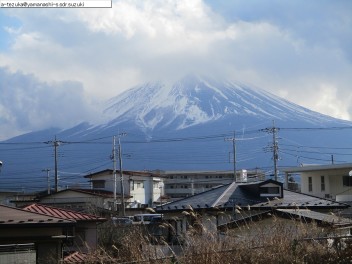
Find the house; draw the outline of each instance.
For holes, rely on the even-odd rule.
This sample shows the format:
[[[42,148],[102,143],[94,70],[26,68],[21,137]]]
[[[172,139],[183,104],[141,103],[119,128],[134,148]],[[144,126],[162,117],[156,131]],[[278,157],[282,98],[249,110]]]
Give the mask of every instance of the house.
[[[10,205],[10,202],[13,197],[19,193],[16,191],[0,191],[0,204],[9,205]]]
[[[76,227],[75,225],[73,244],[72,246],[68,246],[66,250],[71,251],[88,252],[88,250],[96,250],[98,242],[97,233],[97,225],[101,223],[106,221],[107,219],[99,217],[93,215],[65,209],[53,207],[41,204],[32,204],[24,208],[24,210],[45,215],[59,218],[68,220],[72,220],[76,221]]]
[[[108,191],[102,190],[80,189],[68,189],[40,197],[38,203],[51,206],[82,212],[88,213],[92,213],[97,215],[101,215],[110,214],[114,204],[114,198],[113,193]],[[121,199],[120,197],[117,198]]]
[[[282,170],[285,174],[287,184],[288,180],[291,176],[299,175],[300,179],[302,193],[309,194],[320,197],[325,198],[333,199],[337,201],[344,202],[352,202],[352,163],[346,163],[344,164],[316,165],[303,165],[299,167],[292,167],[282,168]]]
[[[63,247],[72,239],[76,222],[73,220],[69,220],[51,216],[36,213],[4,205],[0,205],[0,246],[1,250],[0,257],[0,263],[36,263],[40,264],[53,263],[58,263],[62,258]]]
[[[80,189],[66,189],[55,193],[41,195],[40,193],[27,195],[16,195],[11,202],[13,204],[17,207],[21,208],[25,207],[34,203],[38,203],[61,208],[82,212],[98,214],[99,215],[110,214],[114,204],[114,197],[112,192],[102,190]],[[116,199],[121,199],[118,195]]]
[[[228,184],[235,181],[238,182],[247,182],[254,181],[263,180],[265,176],[264,173],[259,170],[241,170],[236,172],[236,179],[234,179],[234,171],[163,171],[155,172],[164,178],[164,186],[165,194],[173,200],[179,199],[209,190],[213,188],[224,184]]]
[[[116,175],[114,175],[114,171],[110,169],[105,170],[101,171],[84,176],[86,178],[91,182],[92,190],[102,190],[109,191],[113,193],[116,184],[116,193],[121,195],[123,187],[125,198],[129,197],[126,201],[126,207],[134,208],[139,207],[149,207],[153,206],[156,201],[160,200],[162,194],[162,190],[161,185],[162,179],[161,177],[149,172],[137,171],[123,171],[123,182],[121,179],[120,172],[116,170]]]
[[[187,230],[192,221],[198,221],[209,230],[215,231],[234,222],[249,218],[259,218],[262,214],[285,212],[280,210],[290,210],[293,215],[295,210],[308,210],[322,213],[335,212],[336,214],[341,210],[350,206],[345,204],[314,196],[291,191],[283,188],[283,183],[271,180],[246,183],[232,183],[214,188],[210,190],[173,202],[156,207],[156,211],[163,214],[164,221],[168,221],[173,228],[169,228],[168,241],[172,241],[173,237],[180,235]],[[191,217],[196,213],[198,220]]]

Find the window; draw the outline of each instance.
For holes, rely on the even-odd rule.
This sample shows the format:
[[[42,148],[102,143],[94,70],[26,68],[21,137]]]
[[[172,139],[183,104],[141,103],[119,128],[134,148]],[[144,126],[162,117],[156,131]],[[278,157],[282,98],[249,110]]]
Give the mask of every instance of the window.
[[[324,192],[325,190],[325,177],[323,176],[321,176],[321,191]]]
[[[352,177],[350,176],[343,176],[343,186],[352,186]]]
[[[313,191],[312,181],[312,177],[308,177],[308,191],[311,192]]]
[[[92,181],[93,189],[98,188],[105,188],[105,180],[94,180]]]
[[[137,188],[144,188],[144,183],[142,182],[137,182]]]
[[[261,193],[264,194],[280,194],[280,187],[261,187],[260,190],[261,188]]]

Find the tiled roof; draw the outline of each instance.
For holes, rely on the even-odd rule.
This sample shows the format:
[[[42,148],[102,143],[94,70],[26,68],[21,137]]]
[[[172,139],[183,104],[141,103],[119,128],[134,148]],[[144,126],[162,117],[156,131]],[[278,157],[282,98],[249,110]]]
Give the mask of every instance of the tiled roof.
[[[309,209],[317,208],[326,209],[341,208],[347,208],[348,205],[341,203],[309,195],[286,190],[283,191],[283,198],[272,198],[260,197],[258,192],[254,192],[256,185],[259,185],[264,182],[258,182],[256,183],[233,183],[221,186],[186,198],[157,207],[157,211],[174,211],[188,209],[190,205],[193,209],[207,209],[232,208],[236,205],[243,206],[249,206],[257,209],[264,210],[280,208],[311,208]]]
[[[72,191],[88,194],[89,194],[97,196],[106,197],[113,197],[113,192],[104,190],[100,190],[86,189],[67,189],[59,192]]]
[[[101,218],[97,216],[83,213],[65,209],[48,206],[40,204],[32,204],[28,206],[23,209],[25,210],[46,215],[60,218],[65,219],[80,221],[94,221],[99,222],[106,221],[106,219],[105,218]]]
[[[349,205],[337,202],[327,199],[321,198],[314,196],[300,193],[287,190],[284,190],[284,197],[281,199],[275,199],[252,205],[253,208],[269,208],[267,207],[274,208],[313,208],[347,208]]]
[[[31,212],[17,208],[7,206],[3,205],[0,205],[0,226],[11,225],[22,225],[51,224],[73,224],[76,222],[73,220],[64,219],[52,216],[45,215],[37,213]]]
[[[229,185],[224,185],[204,192],[199,194],[182,199],[162,206],[162,211],[163,210],[181,210],[186,209],[190,205],[196,209],[199,208],[210,208],[215,206],[215,204],[219,197],[220,197],[229,189]],[[158,207],[158,209],[161,209],[161,208]]]
[[[81,253],[76,251],[76,252],[73,253],[65,257],[64,258],[64,264],[75,263],[83,263],[85,260],[85,254]]]

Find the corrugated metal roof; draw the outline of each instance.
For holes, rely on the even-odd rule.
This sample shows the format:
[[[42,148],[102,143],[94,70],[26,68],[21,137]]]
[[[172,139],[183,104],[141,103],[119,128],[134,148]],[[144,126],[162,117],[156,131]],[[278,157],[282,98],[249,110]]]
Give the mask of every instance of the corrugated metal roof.
[[[351,226],[352,224],[352,219],[349,219],[334,215],[330,214],[318,213],[320,212],[313,211],[306,209],[277,209],[277,211],[291,215],[314,220],[327,223],[336,226]]]
[[[105,218],[101,218],[97,216],[83,213],[65,209],[48,206],[40,204],[32,204],[28,206],[23,209],[25,210],[46,215],[60,218],[64,219],[80,221],[106,221],[106,219]]]
[[[44,224],[71,224],[77,222],[74,220],[72,220],[60,218],[53,216],[46,215],[40,214],[36,212],[32,212],[25,210],[17,208],[7,206],[3,205],[0,205],[0,225],[26,224],[34,225],[39,223]]]

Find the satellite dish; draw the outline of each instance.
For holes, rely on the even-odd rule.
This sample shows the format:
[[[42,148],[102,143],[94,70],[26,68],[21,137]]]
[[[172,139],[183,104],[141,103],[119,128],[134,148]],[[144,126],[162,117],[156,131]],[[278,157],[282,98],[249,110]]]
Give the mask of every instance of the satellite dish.
[[[352,170],[350,171],[349,172],[349,176],[352,177]]]

